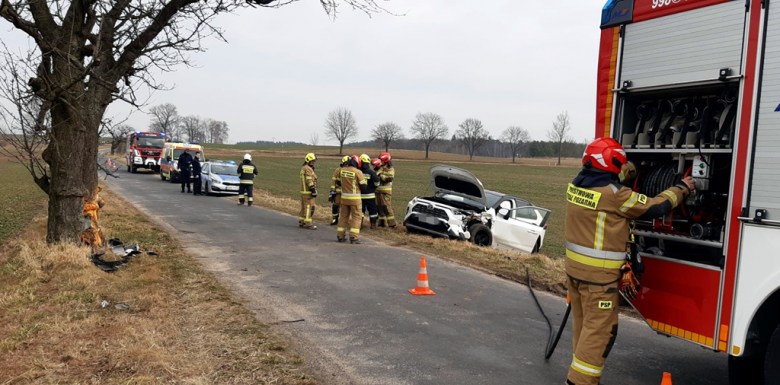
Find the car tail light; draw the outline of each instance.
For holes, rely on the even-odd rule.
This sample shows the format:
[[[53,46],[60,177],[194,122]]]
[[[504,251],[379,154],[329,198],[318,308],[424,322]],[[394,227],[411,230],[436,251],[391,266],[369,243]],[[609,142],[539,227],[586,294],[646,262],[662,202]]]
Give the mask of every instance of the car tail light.
[[[544,229],[545,230],[547,230],[548,226],[549,225],[545,224]]]

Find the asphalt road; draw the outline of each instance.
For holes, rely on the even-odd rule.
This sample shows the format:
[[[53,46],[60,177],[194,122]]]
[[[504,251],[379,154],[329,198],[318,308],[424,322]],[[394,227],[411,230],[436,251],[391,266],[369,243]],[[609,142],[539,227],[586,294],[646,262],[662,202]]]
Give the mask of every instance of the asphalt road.
[[[289,336],[315,375],[325,384],[563,384],[571,361],[570,324],[553,358],[547,363],[542,357],[549,330],[526,287],[433,257],[426,257],[431,288],[438,294],[432,297],[414,297],[406,291],[415,285],[421,254],[369,241],[361,245],[336,243],[335,229],[321,224],[318,231],[299,230],[295,217],[255,207],[237,206],[234,200],[180,194],[178,185],[162,182],[157,175],[121,173],[119,179],[107,179],[112,188],[173,233],[203,265],[240,296],[262,321],[271,324],[273,329]],[[610,356],[601,382],[605,384],[638,385],[660,385],[663,371],[671,372],[675,385],[700,384],[715,385],[727,383],[726,356],[675,339],[659,336],[643,323],[622,316],[619,336]],[[538,294],[556,328],[562,317],[566,302],[552,295]],[[306,320],[289,324],[283,321]]]

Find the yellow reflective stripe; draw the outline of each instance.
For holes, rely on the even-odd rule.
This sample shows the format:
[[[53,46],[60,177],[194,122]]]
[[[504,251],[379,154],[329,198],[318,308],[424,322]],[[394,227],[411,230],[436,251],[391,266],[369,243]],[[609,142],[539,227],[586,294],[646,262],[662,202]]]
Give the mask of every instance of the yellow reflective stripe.
[[[374,199],[376,198],[375,194],[362,194],[361,197],[363,199]]]
[[[571,367],[577,371],[584,374],[594,377],[600,377],[604,367],[600,367],[586,363],[583,361],[576,358],[574,355]]]
[[[367,181],[365,179],[361,181],[358,183],[362,185],[367,185]]]
[[[566,256],[574,261],[590,266],[602,268],[618,269],[623,266],[624,261],[612,260],[589,257],[584,255],[582,255],[567,249],[566,252]]]
[[[337,232],[345,232],[346,230],[346,228],[338,227],[337,230]]]
[[[621,169],[621,171],[618,175],[620,183],[621,182],[625,180],[625,176],[623,171]]]
[[[625,202],[620,208],[620,211],[624,213],[626,212],[633,207],[636,203],[638,199],[638,194],[632,191],[630,199]]]
[[[599,212],[596,222],[596,228],[594,244],[594,249],[599,250],[603,250],[604,238],[604,229],[606,214],[605,212]]]
[[[306,195],[310,195],[313,194],[309,191],[301,191],[301,194]]]
[[[356,229],[350,228],[350,233],[358,234],[360,233],[360,229]]]
[[[671,200],[674,207],[675,205],[675,208],[678,204],[677,197],[675,193],[669,190],[667,190],[662,193],[662,194],[667,195]]]
[[[249,197],[248,200],[248,201],[252,202],[250,201],[253,201],[253,197]]]
[[[390,216],[385,218],[388,220],[394,220],[395,218],[394,216]]]
[[[306,215],[305,220],[306,222],[310,221],[310,210],[311,206],[309,205],[307,205],[306,208]]]
[[[249,180],[242,180],[241,179],[240,184],[253,184],[253,181]]]

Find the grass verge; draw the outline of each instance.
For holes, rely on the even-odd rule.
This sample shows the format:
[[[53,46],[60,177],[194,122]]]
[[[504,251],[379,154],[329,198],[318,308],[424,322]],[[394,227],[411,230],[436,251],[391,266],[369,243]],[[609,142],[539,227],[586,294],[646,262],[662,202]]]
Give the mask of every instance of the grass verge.
[[[427,236],[407,233],[404,227],[400,225],[395,229],[380,229],[369,231],[366,225],[361,232],[361,236],[380,241],[392,246],[401,247],[436,256],[443,259],[483,270],[507,279],[523,283],[526,283],[526,267],[531,274],[534,286],[557,294],[566,294],[564,260],[550,258],[541,254],[532,255],[498,250],[492,248],[478,247],[470,243],[434,238]],[[285,196],[274,195],[265,190],[254,188],[254,203],[258,205],[295,216],[290,221],[296,221],[300,207],[299,201]],[[315,220],[319,226],[318,231],[332,231],[336,240],[336,228],[327,225],[330,221],[330,204],[326,207],[320,207],[315,212]],[[233,196],[224,199],[238,199]]]
[[[32,178],[25,168],[20,164],[11,162],[6,159],[0,158],[0,174],[6,182],[0,190],[0,245],[4,244],[11,238],[20,234],[32,221],[45,215],[47,208],[47,201],[45,193],[36,185],[32,182]]]
[[[302,362],[299,356],[289,351],[283,339],[272,334],[268,327],[256,321],[253,315],[176,244],[168,234],[151,224],[148,219],[121,198],[108,192],[104,195],[108,203],[102,211],[101,223],[107,236],[120,238],[127,244],[138,243],[144,248],[158,252],[159,256],[141,255],[114,274],[103,273],[87,261],[88,249],[71,245],[48,246],[44,243],[45,221],[37,221],[20,236],[10,241],[0,252],[0,384],[43,383],[177,383],[206,384],[250,383],[271,384],[315,384],[313,378],[302,372]],[[113,306],[117,303],[126,303],[130,309],[120,310]],[[102,308],[101,301],[108,301],[112,305]]]

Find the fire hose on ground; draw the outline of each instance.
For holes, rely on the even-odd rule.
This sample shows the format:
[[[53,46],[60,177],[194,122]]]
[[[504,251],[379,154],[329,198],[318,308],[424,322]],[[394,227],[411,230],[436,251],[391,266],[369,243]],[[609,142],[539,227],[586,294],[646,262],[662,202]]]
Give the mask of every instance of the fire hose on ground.
[[[526,269],[527,279],[527,284],[533,298],[538,308],[545,319],[549,330],[549,336],[546,348],[545,349],[545,360],[549,359],[554,352],[561,337],[571,311],[571,302],[567,294],[567,307],[560,326],[556,332],[554,332],[552,324],[536,296],[531,284],[530,273],[527,267]]]

